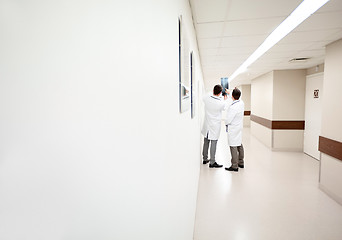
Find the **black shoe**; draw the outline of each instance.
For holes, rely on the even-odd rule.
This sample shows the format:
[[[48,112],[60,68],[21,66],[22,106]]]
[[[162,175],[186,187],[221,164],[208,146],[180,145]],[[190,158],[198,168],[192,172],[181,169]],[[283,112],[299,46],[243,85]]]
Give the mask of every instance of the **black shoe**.
[[[240,168],[244,168],[244,165],[240,164],[238,164],[239,169]]]
[[[229,171],[233,171],[238,172],[239,169],[238,168],[228,167],[230,168],[225,168],[225,170]]]
[[[203,160],[203,164],[205,164],[209,163],[209,160]]]
[[[215,162],[213,164],[209,164],[209,168],[220,168],[224,165],[220,165]]]

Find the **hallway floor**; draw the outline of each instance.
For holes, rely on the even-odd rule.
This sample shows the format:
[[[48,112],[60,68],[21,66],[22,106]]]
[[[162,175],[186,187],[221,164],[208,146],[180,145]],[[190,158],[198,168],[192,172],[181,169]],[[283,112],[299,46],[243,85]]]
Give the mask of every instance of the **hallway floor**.
[[[216,161],[224,166],[218,169],[212,169],[205,165],[201,165],[194,237],[195,240],[300,240],[342,240],[342,206],[330,198],[318,188],[319,162],[303,153],[295,152],[273,152],[251,135],[249,128],[244,128],[243,141],[245,152],[245,168],[235,172],[227,172],[224,167],[230,167],[230,155],[225,132],[221,132],[221,136],[217,146]]]

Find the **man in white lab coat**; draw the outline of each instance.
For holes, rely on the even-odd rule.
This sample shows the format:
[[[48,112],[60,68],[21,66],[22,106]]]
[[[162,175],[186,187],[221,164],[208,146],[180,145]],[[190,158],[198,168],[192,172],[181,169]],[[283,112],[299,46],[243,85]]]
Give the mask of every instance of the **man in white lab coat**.
[[[225,94],[223,101],[220,97],[222,90],[222,85],[216,85],[213,90],[213,95],[207,95],[203,97],[203,101],[205,105],[205,118],[202,130],[202,133],[204,137],[203,153],[203,164],[210,162],[209,167],[212,168],[219,168],[223,166],[216,163],[215,159],[216,149],[217,142],[220,134],[222,117],[222,111],[225,110],[229,103],[226,101],[227,97]],[[208,155],[209,143],[210,145],[210,160],[208,160]]]
[[[235,88],[232,92],[232,97],[233,101],[228,110],[225,121],[228,138],[228,145],[230,146],[231,158],[231,166],[228,168],[224,168],[228,171],[235,171],[237,172],[239,168],[244,168],[244,149],[242,143],[243,118],[244,116],[244,102],[240,99],[241,93],[239,89]]]

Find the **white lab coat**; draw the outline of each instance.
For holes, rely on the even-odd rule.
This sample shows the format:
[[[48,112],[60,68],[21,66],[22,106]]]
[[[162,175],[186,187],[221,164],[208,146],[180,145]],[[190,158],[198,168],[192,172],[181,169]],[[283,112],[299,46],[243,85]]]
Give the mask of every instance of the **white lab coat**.
[[[227,131],[228,139],[228,145],[231,146],[240,146],[242,143],[242,131],[243,127],[244,107],[244,102],[240,99],[241,100],[236,100],[232,102],[227,111],[226,120],[225,118],[225,123]]]
[[[207,95],[203,97],[203,101],[205,105],[205,117],[203,127],[201,133],[202,131],[203,136],[209,139],[210,140],[218,140],[220,133],[221,129],[222,113],[228,106],[228,102],[216,96],[212,95]]]

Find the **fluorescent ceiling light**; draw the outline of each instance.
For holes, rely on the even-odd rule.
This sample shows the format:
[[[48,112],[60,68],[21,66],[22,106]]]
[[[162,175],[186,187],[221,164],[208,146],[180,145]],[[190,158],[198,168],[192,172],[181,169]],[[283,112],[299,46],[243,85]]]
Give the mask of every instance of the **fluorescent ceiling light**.
[[[306,19],[320,8],[330,0],[305,0],[275,29],[265,40],[245,62],[229,77],[229,81],[231,81],[242,72],[246,71],[247,67],[251,65],[254,62],[267,51],[283,38],[300,24]]]

